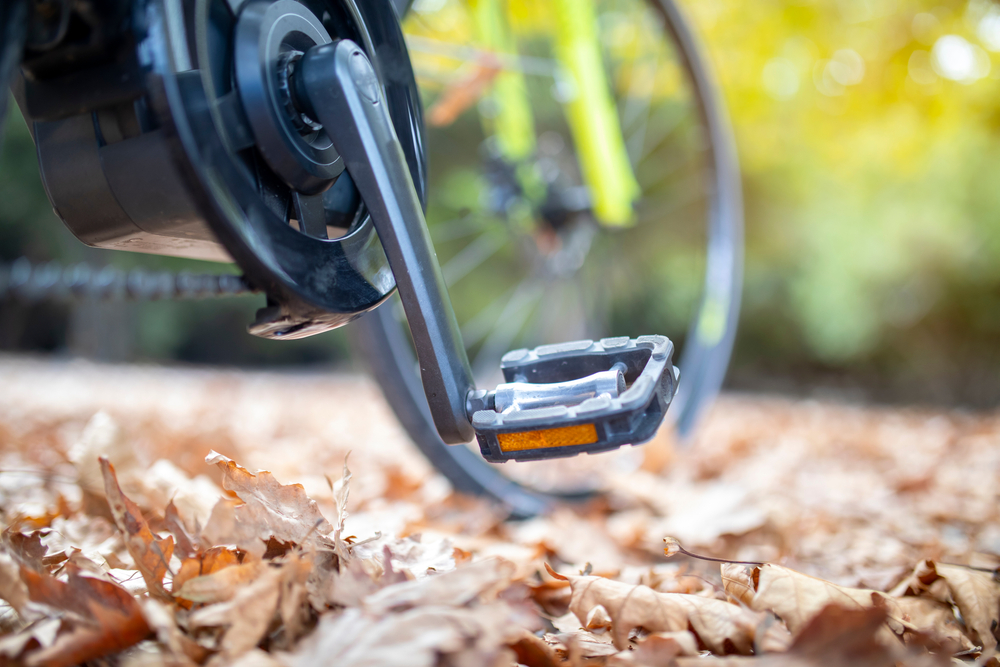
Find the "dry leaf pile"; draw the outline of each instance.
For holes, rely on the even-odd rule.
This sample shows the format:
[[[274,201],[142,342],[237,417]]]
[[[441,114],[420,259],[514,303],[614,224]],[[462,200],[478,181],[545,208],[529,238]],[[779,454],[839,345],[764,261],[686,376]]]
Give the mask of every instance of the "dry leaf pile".
[[[885,411],[773,400],[725,398],[692,450],[682,450],[665,438],[636,450],[564,464],[565,474],[598,476],[609,492],[596,501],[529,521],[508,523],[499,507],[456,496],[406,445],[369,385],[356,378],[291,382],[287,377],[69,366],[0,359],[0,372],[10,379],[0,391],[0,665],[238,665],[245,667],[344,665],[745,665],[763,667],[792,665],[997,664],[1000,612],[998,497],[1000,426],[993,417],[911,411]],[[675,535],[686,548],[726,560],[722,564],[690,559],[663,537]],[[286,398],[285,381],[298,390]]]

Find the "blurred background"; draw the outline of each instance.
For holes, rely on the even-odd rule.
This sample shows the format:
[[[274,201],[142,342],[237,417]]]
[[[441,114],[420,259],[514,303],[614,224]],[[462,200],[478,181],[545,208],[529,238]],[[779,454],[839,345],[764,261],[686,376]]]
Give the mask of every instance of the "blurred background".
[[[734,389],[835,396],[853,400],[932,403],[986,408],[1000,401],[1000,6],[990,2],[919,2],[904,0],[803,0],[799,1],[689,0],[681,3],[706,45],[731,114],[740,154],[746,211],[746,274],[739,334],[727,386]],[[343,331],[281,344],[254,338],[244,331],[262,297],[198,303],[76,304],[0,302],[0,350],[79,356],[114,361],[162,361],[249,366],[350,364],[351,356]],[[207,271],[227,269],[196,262],[89,249],[75,240],[52,213],[39,180],[33,145],[19,113],[8,118],[0,166],[0,262],[27,255],[30,259]],[[645,272],[634,299],[620,300],[611,316],[615,332],[666,333],[681,340],[702,282],[700,259],[684,263],[685,243],[672,247],[679,269]],[[478,147],[483,125],[474,117],[428,128],[432,229],[457,210],[466,215],[483,197],[474,171],[455,160],[454,132]],[[450,91],[428,53],[442,30],[457,44],[471,25],[459,0],[418,0],[406,27],[428,107]],[[541,3],[511,2],[520,34],[547,20]],[[480,272],[480,280],[455,289],[459,312],[492,274]]]

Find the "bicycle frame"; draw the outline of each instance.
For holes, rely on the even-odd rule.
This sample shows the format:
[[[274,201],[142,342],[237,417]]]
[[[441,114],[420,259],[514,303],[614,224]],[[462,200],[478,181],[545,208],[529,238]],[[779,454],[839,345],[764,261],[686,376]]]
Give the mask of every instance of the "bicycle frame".
[[[605,71],[596,27],[597,19],[594,0],[551,0],[556,17],[552,35],[556,59],[559,64],[557,84],[584,181],[591,195],[591,210],[596,222],[609,227],[628,226],[634,219],[633,204],[641,193],[627,154],[620,124]],[[519,166],[535,152],[535,130],[523,72],[506,68],[496,76],[493,85],[498,107],[494,118],[482,118],[485,127],[495,135],[499,155],[512,165]],[[471,6],[478,39],[487,50],[504,55],[517,55],[516,42],[505,0],[471,0]],[[528,199],[536,204],[545,193],[538,194],[538,178],[518,168],[517,177]]]

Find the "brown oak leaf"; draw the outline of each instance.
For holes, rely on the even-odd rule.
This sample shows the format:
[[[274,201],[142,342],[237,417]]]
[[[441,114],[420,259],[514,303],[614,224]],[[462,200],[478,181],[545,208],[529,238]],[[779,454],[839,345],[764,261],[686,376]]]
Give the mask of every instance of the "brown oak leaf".
[[[51,645],[29,653],[24,660],[27,667],[58,667],[74,665],[120,651],[135,644],[149,635],[150,629],[143,616],[139,605],[132,595],[114,583],[82,574],[76,566],[71,563],[65,567],[69,578],[64,582],[44,573],[22,566],[21,577],[28,589],[32,600],[68,613],[69,631],[59,635]]]
[[[622,651],[608,659],[608,667],[651,667],[661,665],[669,665],[677,656],[694,656],[698,654],[698,646],[696,637],[688,631],[652,633],[636,641],[635,650]]]
[[[9,527],[3,531],[0,541],[5,549],[20,563],[36,569],[45,569],[44,562],[48,548],[41,543],[42,532],[37,530],[27,534],[22,533]]]
[[[176,541],[176,546],[179,551],[181,556],[185,558],[193,556],[198,552],[198,546],[188,530],[179,514],[176,506],[172,499],[168,503],[164,512],[163,527],[173,535]]]
[[[17,562],[6,553],[0,551],[0,599],[7,601],[20,616],[29,598],[27,588],[20,576],[20,568]]]
[[[188,581],[197,577],[214,573],[227,567],[240,564],[240,559],[237,551],[225,546],[217,546],[183,560],[180,569],[173,579],[173,589],[175,594]]]
[[[255,580],[259,575],[263,566],[261,561],[252,560],[246,563],[228,566],[208,574],[197,576],[186,581],[174,592],[175,597],[195,603],[214,603],[231,600],[240,588]]]
[[[223,499],[217,504],[203,534],[215,540],[215,544],[227,543],[227,534],[237,545],[258,557],[263,556],[268,541],[273,538],[281,542],[303,545],[312,540],[317,540],[330,533],[333,527],[320,512],[315,501],[307,496],[304,487],[298,484],[281,485],[270,472],[263,471],[253,474],[230,459],[213,451],[206,458],[206,463],[215,464],[223,471],[223,488],[236,494],[243,504],[233,504],[231,500]]]
[[[964,648],[972,647],[954,622],[944,623],[940,607],[932,600],[920,598],[898,598],[875,590],[844,587],[773,564],[751,567],[735,564],[724,564],[721,568],[724,589],[728,595],[756,611],[771,611],[783,620],[796,637],[823,609],[830,605],[851,609],[883,608],[886,613],[886,623],[878,635],[885,645],[895,645],[909,631],[928,633],[942,639],[950,639]]]
[[[595,576],[565,576],[573,589],[570,609],[581,623],[585,625],[590,611],[598,605],[604,606],[613,624],[611,634],[615,647],[622,651],[629,645],[629,632],[640,627],[650,632],[675,632],[691,629],[705,646],[715,654],[735,653],[748,654],[752,652],[756,630],[764,619],[764,615],[731,603],[695,595],[675,593],[661,593],[642,585],[632,585]]]
[[[168,600],[170,596],[163,586],[164,575],[168,572],[170,559],[173,553],[174,545],[173,537],[160,538],[153,534],[138,505],[125,496],[118,483],[113,465],[105,457],[101,457],[100,466],[104,478],[105,492],[112,515],[119,530],[122,534],[127,549],[134,560],[145,581],[150,594]]]
[[[993,574],[958,566],[938,563],[934,565],[938,574],[946,581],[952,597],[968,627],[975,635],[971,638],[986,650],[997,648],[998,643],[995,631],[1000,622],[1000,586]]]
[[[391,585],[364,598],[364,605],[367,610],[377,614],[424,605],[439,605],[460,606],[476,599],[490,599],[509,585],[516,568],[512,562],[497,558],[488,558],[445,573]]]
[[[828,605],[819,611],[801,630],[790,649],[783,653],[773,653],[754,658],[736,656],[721,658],[677,658],[672,667],[894,667],[904,656],[901,645],[887,646],[876,638],[884,628],[887,617],[885,609],[876,607],[848,609],[837,605]],[[949,664],[936,661],[926,660],[918,663],[905,662],[905,664]]]
[[[190,615],[188,623],[190,628],[213,627],[225,627],[220,646],[222,654],[229,660],[255,648],[266,633],[278,608],[282,575],[280,568],[262,566],[262,572],[254,581],[237,589],[232,599],[207,606],[195,611]]]
[[[490,604],[466,607],[422,606],[397,613],[373,614],[358,608],[350,608],[338,615],[325,614],[314,632],[303,640],[295,651],[282,657],[288,667],[311,667],[315,665],[336,665],[340,667],[385,667],[405,665],[409,667],[434,667],[438,665],[489,665],[512,664],[514,655],[506,646],[518,642],[523,632],[517,613],[505,601],[499,600]]]
[[[885,596],[874,590],[847,588],[776,565],[767,564],[751,568],[735,564],[725,564],[721,566],[724,589],[728,595],[756,611],[771,611],[784,620],[791,632],[796,634],[827,605],[835,604],[848,608],[867,608],[875,606]]]
[[[208,651],[181,631],[178,626],[171,608],[153,598],[147,598],[141,603],[142,611],[147,623],[155,633],[159,643],[167,652],[169,660],[166,664],[170,667],[191,667],[204,661]]]
[[[929,597],[944,603],[953,603],[959,610],[973,642],[985,650],[996,649],[998,644],[994,631],[1000,624],[1000,584],[993,573],[959,565],[939,563],[926,559],[917,565],[912,576],[898,588],[909,594]]]

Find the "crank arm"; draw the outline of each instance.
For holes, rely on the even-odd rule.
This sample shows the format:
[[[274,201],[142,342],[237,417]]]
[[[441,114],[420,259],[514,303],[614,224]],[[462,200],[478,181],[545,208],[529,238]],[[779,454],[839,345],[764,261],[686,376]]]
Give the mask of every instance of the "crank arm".
[[[447,444],[467,443],[474,436],[466,404],[475,387],[459,328],[425,221],[423,211],[390,117],[376,74],[364,52],[349,39],[313,47],[302,57],[294,78],[295,103],[311,118],[321,122],[340,155],[368,210],[391,267],[413,339],[424,389],[437,430]]]
[[[437,430],[446,443],[457,444],[477,437],[483,457],[490,461],[535,460],[598,452],[646,441],[655,434],[674,395],[679,374],[672,364],[673,344],[663,336],[582,341],[509,352],[500,365],[508,382],[491,392],[476,390],[460,333],[426,224],[399,142],[393,130],[377,78],[365,54],[352,42],[344,40],[311,48],[300,61],[293,87],[298,108],[325,127],[368,209],[394,275],[416,350],[423,386]]]

